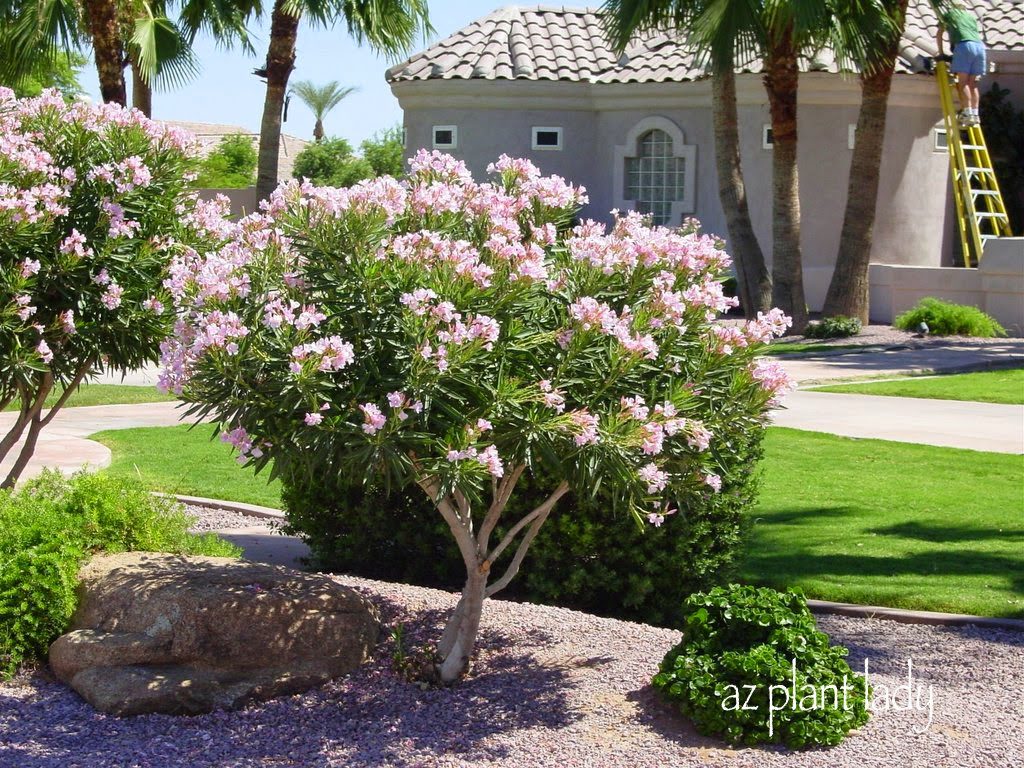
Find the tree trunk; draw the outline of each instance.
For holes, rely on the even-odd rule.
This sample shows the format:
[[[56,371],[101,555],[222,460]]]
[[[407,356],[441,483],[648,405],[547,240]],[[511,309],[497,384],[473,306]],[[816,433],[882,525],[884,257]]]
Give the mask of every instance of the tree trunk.
[[[742,172],[737,113],[735,73],[729,65],[713,76],[711,82],[716,160],[719,195],[725,216],[730,244],[730,251],[736,266],[737,279],[742,307],[747,317],[754,317],[758,311],[766,311],[771,307],[772,291],[771,278],[767,269],[762,251],[751,223]]]
[[[141,74],[139,64],[135,55],[130,56],[130,63],[132,74],[132,103],[133,107],[139,110],[147,117],[152,117],[152,88],[150,83],[145,82]]]
[[[797,100],[799,72],[796,48],[793,41],[793,31],[791,26],[780,32],[769,47],[764,79],[769,99],[773,139],[773,212],[772,216],[773,234],[773,302],[793,318],[793,324],[790,333],[801,334],[807,324],[808,316],[803,286],[802,259],[800,240],[800,211],[797,160]]]
[[[488,572],[479,566],[467,574],[467,579],[459,604],[450,618],[438,647],[442,660],[439,670],[440,679],[443,684],[451,684],[463,676],[469,667],[469,660],[474,649],[482,612],[483,603],[486,595]]]
[[[823,309],[824,316],[842,315],[859,318],[865,325],[869,320],[869,269],[887,113],[887,106],[908,0],[900,0],[897,9],[899,34],[894,35],[891,46],[875,72],[861,75],[862,100],[859,112],[848,183],[848,195],[836,262]]]
[[[323,124],[322,120],[318,118],[316,121],[313,134],[315,142],[320,142],[324,137],[325,133]]]
[[[126,107],[127,99],[124,72],[124,56],[117,15],[117,5],[111,0],[84,0],[84,6],[91,38],[102,98],[105,103],[116,103]]]
[[[261,200],[268,198],[278,185],[278,161],[283,107],[289,78],[294,66],[296,39],[300,17],[291,15],[285,11],[285,0],[275,0],[272,13],[270,39],[266,67],[267,87],[260,136],[257,181],[257,197]]]
[[[0,485],[0,489],[12,489],[29,462],[35,450],[39,433],[41,432],[43,425],[37,413],[28,426],[28,434],[16,461],[4,481]]]

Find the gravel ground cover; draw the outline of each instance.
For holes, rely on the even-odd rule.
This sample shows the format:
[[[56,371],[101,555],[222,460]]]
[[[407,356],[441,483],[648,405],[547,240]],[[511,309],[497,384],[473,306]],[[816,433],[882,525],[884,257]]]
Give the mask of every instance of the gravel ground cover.
[[[265,517],[245,514],[228,509],[214,508],[183,504],[184,511],[195,519],[195,523],[191,526],[191,530],[196,533],[200,533],[221,530],[248,528],[259,526],[275,529],[280,526],[280,521]]]
[[[820,626],[851,649],[850,663],[859,670],[868,659],[872,684],[907,685],[907,659],[912,660],[912,681],[921,710],[877,711],[865,727],[834,749],[791,752],[781,749],[727,749],[719,742],[698,735],[656,697],[648,682],[663,654],[679,639],[676,631],[602,618],[557,608],[492,600],[485,609],[479,650],[470,679],[451,689],[421,690],[392,671],[393,638],[385,630],[376,657],[352,675],[311,692],[253,706],[241,711],[186,718],[155,716],[119,719],[97,713],[41,669],[0,684],[0,765],[4,768],[111,768],[337,766],[394,766],[404,768],[463,766],[641,768],[721,765],[737,768],[867,768],[877,766],[1002,768],[1024,762],[1020,676],[1024,634],[993,630],[906,625],[883,620],[823,617]],[[438,637],[444,612],[454,605],[453,593],[337,576],[375,602],[387,627],[404,626],[406,648],[422,647]],[[929,689],[933,708],[929,725]],[[903,693],[895,703],[906,706]]]

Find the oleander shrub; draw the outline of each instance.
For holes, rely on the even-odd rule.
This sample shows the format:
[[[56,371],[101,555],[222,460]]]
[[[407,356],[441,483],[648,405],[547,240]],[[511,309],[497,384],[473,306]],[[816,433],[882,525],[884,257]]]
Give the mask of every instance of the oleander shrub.
[[[932,297],[922,298],[912,309],[897,316],[894,322],[896,328],[907,331],[917,331],[922,322],[927,324],[929,334],[940,336],[954,335],[986,338],[1006,336],[1006,331],[995,319],[977,307],[946,302]]]
[[[858,318],[843,316],[824,317],[821,321],[811,323],[804,329],[804,336],[810,338],[821,339],[842,338],[854,336],[860,333],[862,326],[861,322]]]
[[[49,644],[64,632],[76,606],[77,571],[82,563],[96,552],[150,551],[219,556],[238,556],[240,549],[211,534],[197,535],[188,532],[192,520],[171,500],[155,497],[135,482],[100,475],[78,474],[70,478],[49,471],[15,491],[0,491],[0,675],[10,675],[23,661],[45,657]]]
[[[830,643],[829,637],[819,630],[802,594],[748,586],[731,585],[692,595],[686,602],[683,638],[666,656],[652,682],[655,688],[705,735],[717,736],[732,744],[777,743],[793,748],[835,745],[868,719],[866,683],[862,675],[854,673],[846,661],[847,649]]]
[[[637,212],[615,218],[614,225],[573,221],[586,196],[559,177],[545,177],[528,161],[502,157],[491,168],[491,182],[477,183],[463,163],[441,153],[420,152],[404,184],[386,176],[343,189],[291,182],[277,189],[262,212],[227,224],[221,248],[181,255],[168,281],[180,322],[165,349],[164,383],[190,404],[189,413],[208,418],[258,471],[273,461],[275,473],[316,483],[328,477],[422,493],[443,520],[459,552],[464,580],[462,598],[438,644],[440,681],[451,684],[468,669],[485,600],[510,585],[542,528],[568,493],[602,500],[611,512],[656,529],[672,516],[688,514],[725,487],[725,474],[736,471],[729,452],[762,433],[768,413],[790,382],[779,365],[756,354],[769,339],[784,332],[790,320],[775,309],[742,326],[720,327],[714,317],[734,303],[723,295],[720,281],[730,263],[721,240],[700,233],[692,221],[682,230],[653,227]],[[511,518],[509,504],[528,486],[539,495]],[[383,526],[385,515],[367,524]]]
[[[31,457],[39,435],[86,376],[135,370],[157,360],[161,343],[171,331],[173,317],[163,309],[171,303],[163,284],[173,254],[205,246],[197,231],[206,211],[219,203],[200,203],[190,181],[196,166],[194,139],[175,128],[146,119],[140,113],[111,104],[68,103],[54,90],[32,99],[15,99],[11,90],[0,87],[0,411],[12,405],[19,414],[0,438],[0,462],[17,449],[14,462],[0,486],[12,487]],[[47,394],[63,390],[65,394],[46,408]]]

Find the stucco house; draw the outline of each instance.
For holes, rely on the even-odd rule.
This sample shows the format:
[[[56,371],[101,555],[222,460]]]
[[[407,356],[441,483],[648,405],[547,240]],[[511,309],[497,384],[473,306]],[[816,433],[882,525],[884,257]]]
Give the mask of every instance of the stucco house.
[[[441,149],[463,159],[478,178],[501,153],[531,158],[544,172],[558,174],[588,187],[590,203],[583,215],[608,220],[610,209],[639,209],[651,213],[659,223],[678,224],[685,216],[697,216],[710,231],[725,235],[725,223],[717,193],[709,83],[694,54],[670,35],[651,35],[619,57],[609,50],[595,10],[540,6],[500,8],[387,71],[387,79],[404,112],[407,153],[422,147]],[[935,77],[922,72],[923,58],[933,56],[936,19],[927,0],[912,0],[889,107],[872,261],[885,264],[939,266],[952,264],[954,250],[948,162]],[[826,50],[803,64],[799,90],[799,165],[806,294],[812,311],[821,308],[833,267],[842,221],[860,92],[856,76],[841,73]],[[753,223],[770,259],[771,137],[766,93],[755,66],[737,74],[742,159]],[[1024,4],[1010,0],[968,0],[984,26],[992,77],[1024,101]]]

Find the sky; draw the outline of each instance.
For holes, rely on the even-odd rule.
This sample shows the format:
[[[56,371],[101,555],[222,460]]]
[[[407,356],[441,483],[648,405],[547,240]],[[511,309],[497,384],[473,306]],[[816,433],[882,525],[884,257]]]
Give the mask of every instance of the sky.
[[[359,90],[349,96],[326,117],[326,135],[346,138],[355,145],[376,133],[401,123],[401,110],[384,79],[384,72],[390,65],[388,60],[356,45],[342,23],[333,29],[313,28],[303,22],[298,33],[296,65],[289,81],[308,80],[319,86],[336,79],[342,86],[356,86]],[[266,86],[251,71],[264,63],[269,33],[269,18],[249,26],[258,55],[248,56],[238,48],[225,51],[205,36],[196,41],[195,49],[200,67],[200,74],[185,87],[172,91],[153,93],[153,118],[236,125],[259,132]],[[436,32],[428,41],[417,40],[412,51],[417,52],[499,7],[514,4],[514,0],[429,0],[430,17]],[[308,109],[293,97],[283,129],[284,133],[311,139],[315,120]],[[100,100],[98,82],[91,58],[80,79],[85,90],[94,101]]]

